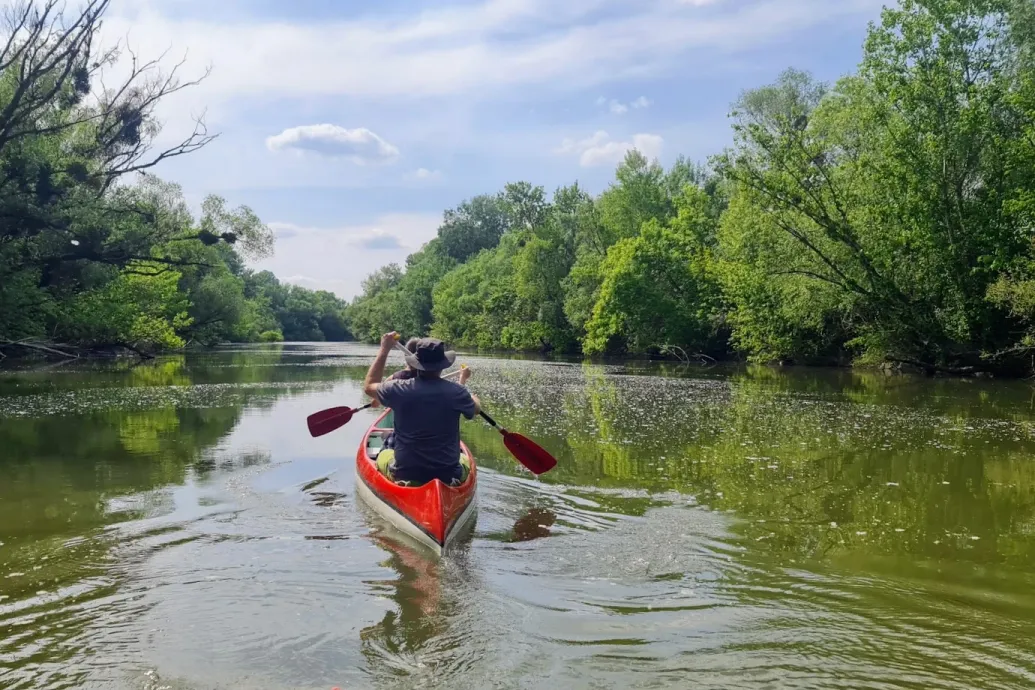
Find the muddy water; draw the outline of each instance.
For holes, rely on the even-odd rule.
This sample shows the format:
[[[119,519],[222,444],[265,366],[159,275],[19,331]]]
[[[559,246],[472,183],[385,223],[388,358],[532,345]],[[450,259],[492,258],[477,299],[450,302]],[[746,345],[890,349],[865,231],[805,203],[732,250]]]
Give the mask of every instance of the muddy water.
[[[0,688],[414,688],[1027,688],[1035,686],[1035,430],[1032,387],[1024,383],[937,381],[845,372],[603,365],[471,357],[473,388],[498,420],[533,437],[559,457],[560,465],[539,481],[521,472],[492,431],[479,422],[464,423],[463,435],[481,462],[479,512],[473,534],[441,561],[404,542],[355,501],[351,457],[372,412],[320,440],[308,438],[303,418],[321,407],[360,402],[359,384],[373,349],[352,345],[290,345],[165,359],[137,366],[110,363],[0,372]]]

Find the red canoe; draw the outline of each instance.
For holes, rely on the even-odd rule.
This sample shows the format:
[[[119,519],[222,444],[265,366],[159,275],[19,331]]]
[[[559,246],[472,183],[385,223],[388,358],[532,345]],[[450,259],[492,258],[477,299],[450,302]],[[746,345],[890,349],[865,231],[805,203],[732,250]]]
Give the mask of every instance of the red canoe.
[[[461,532],[475,514],[475,495],[477,480],[477,468],[473,457],[466,445],[461,442],[461,451],[470,461],[471,471],[463,485],[454,488],[436,480],[419,487],[403,487],[392,482],[377,470],[374,460],[383,443],[384,438],[392,429],[391,410],[387,410],[367,431],[356,455],[357,493],[380,515],[401,531],[440,555]]]

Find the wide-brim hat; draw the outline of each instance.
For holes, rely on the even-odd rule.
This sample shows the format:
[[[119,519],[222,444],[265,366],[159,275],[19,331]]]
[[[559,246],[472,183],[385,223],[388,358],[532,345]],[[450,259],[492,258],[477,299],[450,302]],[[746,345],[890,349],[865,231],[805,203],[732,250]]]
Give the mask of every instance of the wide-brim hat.
[[[417,341],[414,353],[408,353],[405,357],[407,365],[415,369],[423,371],[440,371],[450,367],[454,362],[457,354],[453,351],[446,350],[443,341],[433,338],[423,338]]]

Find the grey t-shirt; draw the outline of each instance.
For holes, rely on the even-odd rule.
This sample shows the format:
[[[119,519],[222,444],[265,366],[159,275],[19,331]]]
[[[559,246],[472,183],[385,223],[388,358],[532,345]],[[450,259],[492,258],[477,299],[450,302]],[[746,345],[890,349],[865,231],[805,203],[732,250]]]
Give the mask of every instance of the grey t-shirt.
[[[395,448],[394,474],[398,479],[425,482],[433,478],[448,479],[457,474],[460,455],[459,420],[461,414],[471,420],[475,414],[475,403],[467,387],[446,379],[423,379],[415,377],[406,379],[392,379],[379,384],[377,391],[381,403],[394,410]]]

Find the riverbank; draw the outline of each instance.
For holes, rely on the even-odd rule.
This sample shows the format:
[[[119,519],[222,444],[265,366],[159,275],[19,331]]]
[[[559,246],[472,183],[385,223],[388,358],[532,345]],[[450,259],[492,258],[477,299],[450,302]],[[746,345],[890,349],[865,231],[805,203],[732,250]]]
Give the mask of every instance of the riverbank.
[[[600,354],[588,356],[575,353],[517,350],[464,348],[454,348],[462,355],[482,357],[499,357],[518,360],[573,363],[631,365],[642,363],[671,365],[670,371],[712,368],[735,369],[739,367],[752,366],[782,370],[802,369],[860,371],[889,375],[914,375],[928,377],[1021,380],[1030,378],[1027,372],[1006,373],[973,368],[949,369],[905,361],[889,361],[877,364],[853,363],[846,358],[817,360],[802,363],[787,361],[753,362],[747,357],[713,357],[682,352],[611,355]],[[0,369],[27,366],[37,363],[49,365],[60,362],[117,359],[148,361],[158,357],[197,353],[216,353],[227,348],[250,347],[328,345],[327,341],[250,343],[222,343],[214,345],[192,345],[187,347],[148,352],[123,344],[87,348],[64,344],[30,342],[18,343],[0,343]],[[376,343],[353,341],[339,341],[374,347]]]
[[[501,348],[486,349],[454,347],[457,352],[480,356],[516,358],[537,361],[581,362],[603,364],[621,364],[635,362],[659,362],[685,366],[743,366],[750,365],[783,369],[788,368],[856,370],[877,372],[889,375],[904,374],[938,377],[1018,380],[1030,378],[1032,369],[1017,367],[1007,368],[1003,367],[983,369],[977,366],[949,367],[902,359],[891,359],[877,363],[853,362],[849,356],[819,358],[801,362],[787,360],[757,361],[747,356],[737,356],[733,354],[714,356],[698,353],[687,353],[679,348],[673,348],[668,352],[628,354],[599,354],[589,355],[567,352],[505,349]],[[358,341],[365,345],[376,346],[376,342]]]

